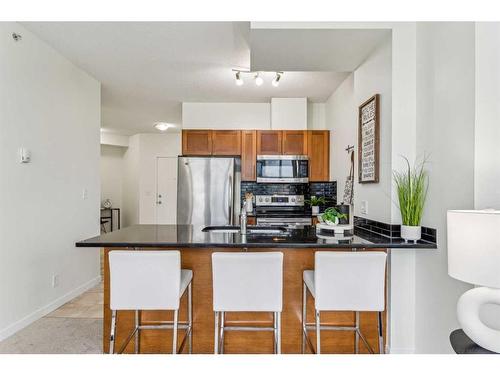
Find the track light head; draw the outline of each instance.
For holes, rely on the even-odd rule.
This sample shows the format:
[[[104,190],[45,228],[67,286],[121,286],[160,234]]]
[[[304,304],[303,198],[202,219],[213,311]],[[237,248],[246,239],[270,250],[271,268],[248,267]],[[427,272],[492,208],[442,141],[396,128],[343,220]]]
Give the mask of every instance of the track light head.
[[[275,87],[278,87],[279,86],[279,82],[281,78],[281,73],[277,72],[276,75],[275,79],[272,81],[272,85]]]
[[[237,71],[236,74],[236,81],[235,81],[237,86],[242,86],[244,83],[243,79],[242,81],[240,74],[241,75],[239,71]]]

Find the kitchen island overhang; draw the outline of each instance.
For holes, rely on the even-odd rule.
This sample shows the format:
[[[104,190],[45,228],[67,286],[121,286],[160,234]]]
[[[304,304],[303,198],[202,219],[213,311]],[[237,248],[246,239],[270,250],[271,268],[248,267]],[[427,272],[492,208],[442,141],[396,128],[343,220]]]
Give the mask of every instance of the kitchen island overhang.
[[[284,255],[282,331],[282,353],[301,353],[302,272],[314,268],[314,251],[383,251],[411,249],[421,250],[437,248],[435,244],[429,243],[406,244],[401,240],[393,240],[357,229],[353,237],[346,239],[323,239],[317,238],[313,227],[292,231],[287,236],[259,235],[242,236],[236,233],[204,233],[201,228],[185,225],[136,225],[76,243],[77,247],[104,248],[104,292],[103,353],[108,351],[111,314],[109,307],[109,277],[108,252],[117,249],[128,249],[134,251],[158,249],[181,251],[182,267],[193,271],[193,353],[213,353],[214,337],[214,322],[212,304],[212,282],[211,253],[218,251],[282,251]],[[273,353],[272,332],[233,332],[226,332],[225,353]],[[325,353],[353,353],[355,349],[354,333],[347,331],[331,331],[322,334],[322,348]],[[140,353],[169,353],[172,333],[168,331],[142,331],[140,342]],[[118,325],[116,341],[117,348],[121,346],[134,328],[134,311],[120,311],[118,315]],[[365,312],[360,314],[361,329],[372,347],[377,348],[377,313]],[[227,313],[227,324],[249,324],[253,321],[272,323],[272,313]],[[355,316],[354,312],[340,312],[322,313],[322,323],[336,325],[355,325]],[[144,311],[140,314],[142,323],[172,320],[172,312]],[[390,315],[390,273],[387,268],[385,325],[386,349],[390,346],[388,330]],[[308,316],[311,323],[314,315],[314,303],[312,298],[308,298]],[[186,320],[186,301],[182,299],[180,311],[180,320]],[[134,353],[133,339],[125,348],[125,352]],[[359,347],[361,353],[368,351],[361,343]]]

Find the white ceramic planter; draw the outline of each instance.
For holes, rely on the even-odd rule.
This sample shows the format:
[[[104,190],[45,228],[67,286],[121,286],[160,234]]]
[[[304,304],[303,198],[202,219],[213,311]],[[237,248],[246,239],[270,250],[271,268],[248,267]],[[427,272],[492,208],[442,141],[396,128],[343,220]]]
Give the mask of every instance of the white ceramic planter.
[[[406,241],[404,242],[413,241],[415,242],[421,239],[421,226],[413,226],[401,225],[401,237]]]
[[[319,214],[319,206],[311,206],[312,214],[315,215]]]
[[[247,213],[249,213],[253,212],[253,199],[251,198],[247,199],[246,200],[246,209]]]

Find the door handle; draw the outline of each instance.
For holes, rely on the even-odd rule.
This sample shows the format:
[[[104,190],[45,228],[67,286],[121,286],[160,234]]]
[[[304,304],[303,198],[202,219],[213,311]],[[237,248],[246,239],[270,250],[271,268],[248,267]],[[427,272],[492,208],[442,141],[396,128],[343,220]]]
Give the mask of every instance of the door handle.
[[[158,201],[157,204],[162,204],[162,202],[160,201]]]

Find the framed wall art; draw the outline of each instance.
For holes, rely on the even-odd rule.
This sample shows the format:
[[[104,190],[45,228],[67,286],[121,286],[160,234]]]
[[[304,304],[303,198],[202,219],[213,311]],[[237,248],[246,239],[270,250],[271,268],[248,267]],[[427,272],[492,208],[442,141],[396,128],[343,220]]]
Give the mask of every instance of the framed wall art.
[[[379,183],[379,150],[380,146],[379,127],[379,94],[375,94],[359,106],[358,150],[359,183]]]

